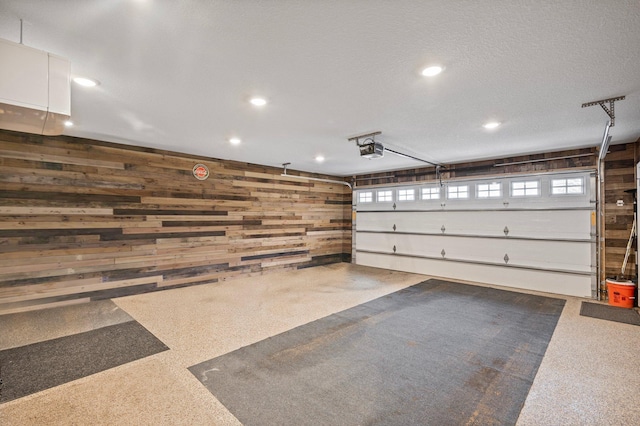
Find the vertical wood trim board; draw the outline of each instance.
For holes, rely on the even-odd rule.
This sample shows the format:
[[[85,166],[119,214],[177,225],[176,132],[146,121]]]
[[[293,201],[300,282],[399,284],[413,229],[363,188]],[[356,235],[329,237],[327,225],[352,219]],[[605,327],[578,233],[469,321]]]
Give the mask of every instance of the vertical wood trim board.
[[[0,313],[15,312],[159,290],[220,281],[240,276],[252,276],[280,270],[302,268],[350,260],[351,232],[351,191],[344,185],[283,178],[280,169],[70,137],[50,137],[0,131]],[[193,177],[192,170],[196,163],[206,164],[211,176],[202,182]]]

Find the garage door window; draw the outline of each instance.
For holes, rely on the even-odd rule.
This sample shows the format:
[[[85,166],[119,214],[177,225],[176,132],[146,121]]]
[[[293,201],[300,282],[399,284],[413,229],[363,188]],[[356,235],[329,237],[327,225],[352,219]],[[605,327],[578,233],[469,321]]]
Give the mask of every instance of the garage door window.
[[[428,188],[422,188],[422,199],[425,200],[430,200],[439,199],[440,197],[440,187],[432,187]]]
[[[361,203],[369,203],[373,202],[373,193],[371,192],[360,192],[358,198],[358,202]]]
[[[469,196],[468,185],[462,185],[458,186],[449,186],[447,192],[447,197],[450,199],[467,199]]]
[[[511,195],[514,197],[525,197],[540,196],[540,182],[536,180],[534,181],[515,181],[511,183]]]
[[[551,191],[552,195],[557,195],[574,194],[579,195],[584,193],[584,178],[568,178],[566,179],[552,179]]]
[[[413,189],[400,189],[402,190],[398,190],[398,201],[414,201],[415,199],[415,190]]]
[[[377,194],[377,201],[380,202],[389,202],[393,201],[392,191],[388,190],[389,191],[378,191]]]
[[[496,182],[488,184],[477,184],[477,198],[490,198],[501,197],[501,184]]]

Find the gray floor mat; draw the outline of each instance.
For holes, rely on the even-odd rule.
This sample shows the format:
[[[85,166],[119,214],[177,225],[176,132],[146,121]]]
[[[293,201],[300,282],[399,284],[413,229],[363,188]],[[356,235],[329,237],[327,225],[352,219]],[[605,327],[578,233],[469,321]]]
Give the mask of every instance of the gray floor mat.
[[[0,378],[3,383],[0,399],[0,403],[5,402],[56,386],[169,349],[165,345],[135,320],[100,328],[90,331],[0,351]]]
[[[307,324],[192,367],[191,371],[243,424],[250,425],[462,424],[515,424],[564,305],[564,300],[436,280],[429,280],[411,287]]]
[[[589,317],[635,325],[640,325],[640,315],[633,309],[629,309],[601,304],[591,303],[583,301],[581,306],[580,315]]]

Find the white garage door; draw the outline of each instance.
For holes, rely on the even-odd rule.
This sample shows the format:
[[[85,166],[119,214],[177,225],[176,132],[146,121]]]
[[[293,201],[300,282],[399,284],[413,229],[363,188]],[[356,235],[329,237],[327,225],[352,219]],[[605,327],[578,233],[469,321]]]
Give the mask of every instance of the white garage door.
[[[492,179],[449,181],[443,184],[431,183],[360,189],[354,190],[354,259],[357,264],[464,280],[592,298],[596,293],[595,178],[590,172],[552,173]]]

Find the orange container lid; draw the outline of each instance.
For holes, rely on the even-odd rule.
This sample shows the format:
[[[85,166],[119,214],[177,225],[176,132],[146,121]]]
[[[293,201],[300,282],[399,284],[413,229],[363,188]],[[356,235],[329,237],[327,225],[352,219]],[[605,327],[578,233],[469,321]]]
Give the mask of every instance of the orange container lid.
[[[636,284],[631,281],[618,281],[607,279],[606,282],[608,284],[624,286],[636,286]]]

